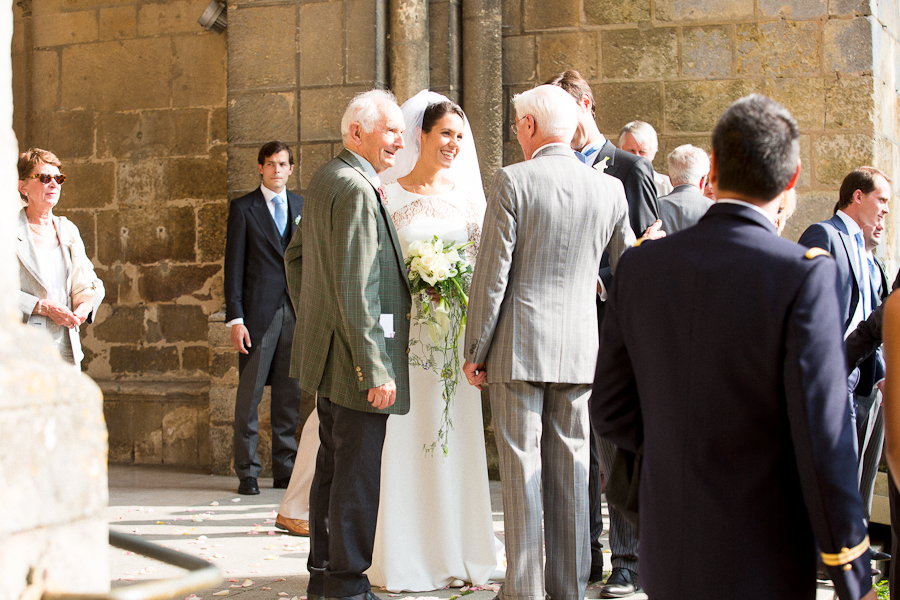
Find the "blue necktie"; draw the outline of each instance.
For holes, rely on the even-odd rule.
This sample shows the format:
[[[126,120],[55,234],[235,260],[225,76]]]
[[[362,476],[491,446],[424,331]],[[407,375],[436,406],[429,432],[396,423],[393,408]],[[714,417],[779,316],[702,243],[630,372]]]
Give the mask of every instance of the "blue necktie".
[[[863,308],[863,318],[867,318],[872,309],[871,285],[869,275],[868,261],[862,233],[858,231],[855,235],[858,255],[859,275],[858,279],[860,294],[860,298]]]
[[[276,226],[280,235],[283,237],[287,223],[287,216],[285,204],[285,200],[280,195],[276,195],[272,200],[274,207],[274,218]]]

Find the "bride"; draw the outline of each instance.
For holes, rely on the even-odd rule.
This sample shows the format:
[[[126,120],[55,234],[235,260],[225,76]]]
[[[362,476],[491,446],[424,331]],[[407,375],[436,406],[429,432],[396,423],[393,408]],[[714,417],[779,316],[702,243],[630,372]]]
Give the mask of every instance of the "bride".
[[[459,385],[450,406],[451,427],[445,457],[440,449],[425,453],[437,440],[444,403],[442,396],[443,385],[436,371],[410,366],[410,414],[388,420],[382,463],[381,492],[372,567],[366,572],[372,584],[393,591],[426,591],[465,583],[484,584],[490,579],[502,579],[505,569],[503,546],[494,535],[487,472],[480,392],[472,386]],[[410,242],[438,237],[445,241],[476,242],[466,250],[473,264],[486,204],[471,131],[461,108],[440,94],[424,90],[402,105],[406,125],[405,148],[396,155],[395,166],[381,174],[386,204],[395,225],[405,259]],[[417,333],[414,326],[410,334],[427,342],[427,328]]]

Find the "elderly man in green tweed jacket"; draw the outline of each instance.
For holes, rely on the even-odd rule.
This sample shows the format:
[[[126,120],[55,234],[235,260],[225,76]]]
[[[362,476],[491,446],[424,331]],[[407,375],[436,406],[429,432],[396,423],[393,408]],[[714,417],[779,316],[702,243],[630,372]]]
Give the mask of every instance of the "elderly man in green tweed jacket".
[[[302,221],[285,253],[288,282],[298,317],[293,347],[291,375],[298,378],[302,389],[318,393],[317,410],[320,421],[320,448],[310,495],[309,600],[337,599],[374,600],[365,571],[371,564],[379,497],[382,448],[388,415],[409,412],[408,345],[411,296],[398,237],[380,195],[378,174],[394,163],[394,155],[403,145],[404,118],[391,93],[375,89],[355,97],[346,110],[341,125],[345,150],[315,173],[308,188]]]

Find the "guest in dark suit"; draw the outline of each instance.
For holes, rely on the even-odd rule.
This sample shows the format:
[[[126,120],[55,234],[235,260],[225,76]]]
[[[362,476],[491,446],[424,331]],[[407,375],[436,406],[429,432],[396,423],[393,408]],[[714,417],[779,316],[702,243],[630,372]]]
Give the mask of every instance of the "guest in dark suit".
[[[862,166],[851,171],[842,182],[835,214],[832,218],[812,225],[801,235],[799,242],[808,247],[823,248],[835,257],[838,267],[837,293],[841,308],[841,323],[846,337],[871,315],[887,294],[886,276],[871,251],[880,243],[884,228],[885,215],[889,212],[890,180],[884,173],[874,167]],[[851,373],[848,384],[853,395],[860,468],[859,484],[867,519],[871,505],[877,468],[881,458],[883,438],[883,420],[880,397],[874,384],[883,379],[884,365],[880,351],[861,362]]]
[[[555,76],[546,82],[563,88],[576,100],[578,123],[571,145],[580,159],[587,164],[623,182],[632,230],[636,237],[642,236],[647,228],[656,223],[659,215],[653,167],[649,160],[616,148],[598,129],[595,119],[595,102],[591,88],[578,71],[568,70]],[[600,591],[601,597],[626,597],[640,589],[637,579],[637,531],[616,508],[610,507],[610,537],[612,573]],[[602,580],[603,568],[603,551],[599,538],[603,530],[600,466],[602,461],[604,471],[608,473],[616,450],[613,445],[590,435],[591,454],[589,480],[590,508],[591,566],[590,581]],[[604,252],[599,275],[604,287],[597,301],[598,324],[603,324],[605,289],[611,284],[612,278],[608,253]]]
[[[410,405],[408,357],[411,295],[398,235],[381,197],[379,174],[394,164],[395,153],[403,147],[404,117],[392,94],[380,89],[356,95],[345,111],[341,124],[344,149],[315,173],[309,185],[303,226],[290,243],[286,255],[289,285],[302,313],[310,317],[301,320],[296,332],[291,372],[298,376],[304,389],[317,393],[320,445],[309,498],[310,538],[308,600],[336,599],[376,600],[365,572],[371,566],[379,501],[382,452],[389,414],[408,414]]]
[[[722,115],[712,133],[711,177],[718,201],[695,226],[662,240],[646,243],[622,256],[610,293],[590,407],[594,430],[628,452],[643,452],[639,488],[641,580],[650,598],[721,598],[724,580],[731,600],[770,598],[813,599],[816,595],[817,546],[842,599],[872,598],[868,543],[855,476],[854,432],[847,400],[838,300],[835,294],[836,264],[823,252],[804,248],[777,236],[774,223],[782,190],[794,186],[800,171],[798,125],[787,111],[764,96],[752,95],[736,102]]]
[[[705,186],[710,164],[706,152],[700,148],[688,144],[677,147],[667,157],[669,173],[672,183],[675,187],[672,192],[658,199],[662,228],[668,235],[696,224],[714,202],[704,196],[702,192]]]
[[[287,488],[297,452],[295,434],[298,426],[301,391],[297,379],[289,377],[291,349],[296,316],[289,298],[284,263],[284,252],[299,221],[303,199],[285,188],[294,167],[292,152],[284,143],[274,141],[263,145],[258,154],[258,169],[263,181],[258,189],[230,203],[226,242],[225,269],[226,325],[230,326],[232,344],[239,353],[240,378],[236,397],[234,427],[234,469],[240,480],[238,494],[259,494],[257,479],[261,470],[257,449],[259,428],[257,410],[266,384],[271,386],[272,468],[275,488]]]

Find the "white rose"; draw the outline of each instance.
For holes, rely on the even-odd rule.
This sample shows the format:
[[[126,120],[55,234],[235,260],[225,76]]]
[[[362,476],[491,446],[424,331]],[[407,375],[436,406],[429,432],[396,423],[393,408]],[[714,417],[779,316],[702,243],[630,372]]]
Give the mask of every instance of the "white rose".
[[[421,242],[419,249],[419,256],[424,257],[431,256],[435,256],[435,249],[432,243],[425,242]]]
[[[446,252],[444,256],[449,262],[453,263],[460,262],[461,258],[457,250],[453,249]]]
[[[409,244],[408,249],[408,256],[419,256],[420,254],[423,243],[421,240],[416,240]]]

